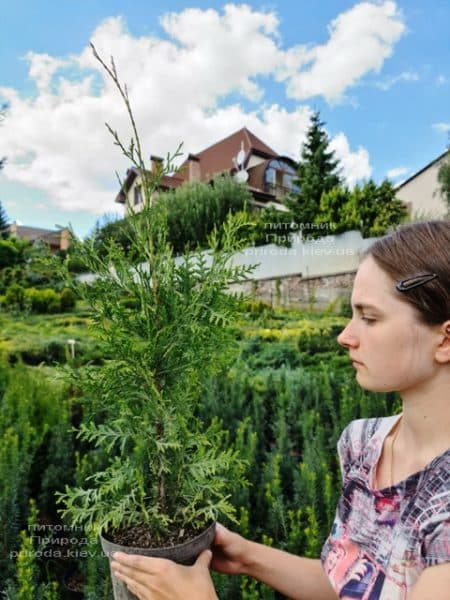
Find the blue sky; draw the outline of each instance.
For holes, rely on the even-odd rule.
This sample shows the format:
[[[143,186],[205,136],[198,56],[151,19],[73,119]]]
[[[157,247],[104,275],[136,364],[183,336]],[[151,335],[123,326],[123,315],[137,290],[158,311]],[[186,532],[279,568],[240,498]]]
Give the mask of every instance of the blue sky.
[[[85,235],[103,214],[121,212],[114,200],[118,187],[115,171],[123,176],[128,166],[103,126],[106,120],[127,139],[128,129],[125,112],[117,94],[92,58],[88,45],[92,39],[104,58],[114,55],[121,77],[128,84],[146,155],[165,155],[183,142],[185,152],[197,152],[245,125],[277,151],[298,159],[312,110],[319,109],[349,184],[372,176],[378,182],[388,175],[395,183],[409,176],[445,150],[450,129],[450,51],[448,40],[450,5],[447,0],[369,1],[324,0],[313,4],[305,0],[239,4],[211,2],[92,0],[69,2],[18,0],[2,5],[0,95],[10,108],[0,128],[0,156],[6,155],[9,161],[0,176],[0,199],[11,220],[42,227],[72,224],[77,235]]]

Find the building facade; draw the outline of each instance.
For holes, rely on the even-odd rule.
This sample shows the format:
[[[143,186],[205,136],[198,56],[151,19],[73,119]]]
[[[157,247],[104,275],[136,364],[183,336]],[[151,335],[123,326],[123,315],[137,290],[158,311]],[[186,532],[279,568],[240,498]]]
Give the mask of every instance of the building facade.
[[[447,150],[420,170],[414,174],[396,188],[396,197],[407,205],[410,216],[419,219],[438,219],[445,218],[448,213],[448,209],[445,199],[440,190],[440,186],[438,180],[438,175],[439,169],[443,162],[450,159],[450,150]]]
[[[60,250],[67,250],[70,244],[70,234],[67,228],[52,230],[28,226],[18,225],[15,221],[7,226],[6,231],[9,235],[21,239],[27,240],[32,244],[42,242],[49,246],[51,252],[56,252]]]
[[[286,210],[283,204],[283,199],[289,192],[297,190],[294,181],[296,176],[295,163],[291,158],[278,154],[245,127],[196,154],[190,154],[173,176],[162,176],[159,186],[159,191],[174,189],[188,182],[200,181],[208,184],[219,174],[229,174],[248,186],[253,198],[253,203],[256,208],[272,206],[281,210]],[[116,202],[127,205],[128,212],[141,210],[143,202],[142,183],[140,175],[136,167],[128,170],[125,180],[116,198]],[[162,164],[162,158],[151,156],[151,170],[156,173]]]

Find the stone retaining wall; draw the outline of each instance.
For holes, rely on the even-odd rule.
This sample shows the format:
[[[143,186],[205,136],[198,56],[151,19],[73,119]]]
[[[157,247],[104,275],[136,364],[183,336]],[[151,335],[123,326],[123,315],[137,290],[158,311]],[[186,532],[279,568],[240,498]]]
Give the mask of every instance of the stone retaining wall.
[[[261,300],[273,306],[295,307],[322,309],[333,303],[339,304],[341,300],[350,298],[354,278],[356,271],[352,271],[335,275],[302,278],[301,275],[290,275],[290,276],[249,281],[240,287],[246,291],[251,293],[256,300]]]

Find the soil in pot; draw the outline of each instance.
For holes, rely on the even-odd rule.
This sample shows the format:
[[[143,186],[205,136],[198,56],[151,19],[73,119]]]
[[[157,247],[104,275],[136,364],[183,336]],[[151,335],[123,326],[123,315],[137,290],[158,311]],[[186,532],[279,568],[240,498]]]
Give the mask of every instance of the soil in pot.
[[[164,547],[155,547],[162,542],[153,538],[148,528],[141,526],[135,527],[117,532],[112,536],[105,535],[100,537],[103,551],[109,558],[111,564],[111,554],[118,551],[132,554],[169,559],[180,564],[193,565],[200,553],[210,547],[215,535],[215,521],[202,532],[187,540],[188,532],[181,530],[172,534]],[[115,578],[111,572],[114,596],[114,600],[135,600],[135,596],[126,587],[124,583]],[[133,544],[139,540],[139,543],[146,542],[143,546]],[[126,544],[116,543],[119,539]],[[179,541],[183,538],[187,541]],[[129,539],[133,545],[130,545]]]

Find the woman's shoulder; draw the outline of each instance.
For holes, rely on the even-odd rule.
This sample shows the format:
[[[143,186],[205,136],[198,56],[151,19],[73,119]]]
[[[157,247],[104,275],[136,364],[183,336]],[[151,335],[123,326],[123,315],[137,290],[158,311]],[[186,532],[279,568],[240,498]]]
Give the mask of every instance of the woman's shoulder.
[[[381,444],[385,435],[393,426],[399,415],[394,415],[387,417],[383,417],[365,418],[353,420],[346,426],[341,435],[338,442],[338,451],[341,458],[342,462],[350,462],[356,457],[360,455],[367,446],[370,440],[376,440],[379,436]]]
[[[387,417],[361,418],[352,421],[346,426],[341,435],[340,442],[344,444],[360,444],[365,445],[377,432],[384,433],[390,429],[399,417],[399,414]]]

